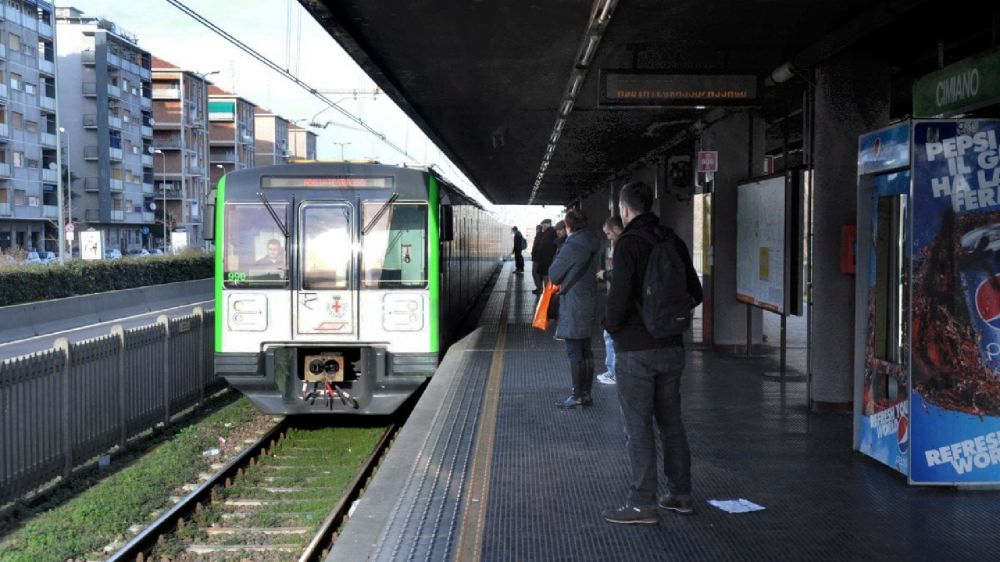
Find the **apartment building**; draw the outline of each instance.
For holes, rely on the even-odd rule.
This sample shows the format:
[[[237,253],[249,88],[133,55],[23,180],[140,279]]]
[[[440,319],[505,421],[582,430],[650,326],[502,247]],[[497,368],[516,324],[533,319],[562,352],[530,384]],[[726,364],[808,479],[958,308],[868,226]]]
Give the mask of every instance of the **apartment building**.
[[[256,166],[262,166],[284,164],[288,163],[292,154],[289,144],[289,121],[263,108],[257,107],[255,111],[255,153],[254,157]]]
[[[7,253],[14,248],[57,251],[58,247],[58,197],[56,71],[52,4],[39,0],[5,0],[0,6],[0,100],[0,249]]]
[[[316,147],[317,135],[311,131],[291,123],[289,125],[289,144],[292,155],[289,161],[313,161],[317,159]]]
[[[226,91],[214,85],[209,85],[209,156],[211,165],[210,176],[213,186],[226,173],[255,166],[255,104],[239,96]]]
[[[203,241],[202,233],[204,202],[209,189],[208,89],[211,84],[202,73],[183,69],[154,55],[152,64],[153,132],[154,175],[157,180],[157,191],[161,209],[166,207],[173,229],[187,231],[189,245],[200,246]]]
[[[155,200],[153,169],[154,159],[149,149],[152,139],[152,77],[150,53],[138,47],[136,38],[106,19],[85,16],[79,9],[59,6],[56,10],[60,118],[74,188],[83,196],[72,204],[77,230],[93,228],[103,232],[105,248],[119,248],[122,252],[139,247],[154,247],[162,244],[164,231]]]

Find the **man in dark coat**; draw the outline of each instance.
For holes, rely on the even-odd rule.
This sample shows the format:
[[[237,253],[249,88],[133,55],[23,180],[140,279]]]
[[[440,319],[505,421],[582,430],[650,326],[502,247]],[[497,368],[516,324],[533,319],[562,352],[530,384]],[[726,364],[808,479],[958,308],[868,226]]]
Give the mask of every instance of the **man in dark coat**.
[[[513,253],[515,261],[515,274],[523,274],[524,268],[524,261],[522,252],[526,246],[526,240],[515,225],[511,230],[513,234]]]
[[[534,294],[540,294],[544,288],[545,281],[548,276],[548,272],[554,258],[556,247],[556,232],[550,219],[544,219],[541,223],[542,230],[534,239],[531,252],[532,262],[532,275],[535,285]]]
[[[627,450],[631,466],[630,491],[626,505],[602,512],[606,521],[623,524],[658,524],[657,507],[685,514],[694,513],[691,491],[690,451],[681,415],[680,381],[685,364],[685,354],[682,335],[657,338],[648,332],[641,317],[644,278],[654,240],[671,240],[685,265],[687,290],[696,307],[702,300],[702,290],[686,244],[669,230],[660,227],[658,217],[650,211],[654,197],[651,188],[642,182],[633,182],[621,187],[619,209],[625,228],[616,242],[613,258],[613,275],[606,303],[605,329],[611,334],[615,351],[617,387],[627,435]],[[663,461],[669,493],[657,498],[657,465],[653,421],[658,425],[663,451]]]
[[[591,340],[597,321],[597,290],[596,273],[601,256],[601,237],[592,229],[586,228],[586,217],[580,210],[569,210],[564,220],[566,227],[567,237],[549,269],[550,280],[559,286],[559,311],[556,337],[564,339],[571,368],[572,380],[572,394],[558,405],[563,408],[592,405],[593,401],[590,393],[593,380],[593,356],[591,348]]]

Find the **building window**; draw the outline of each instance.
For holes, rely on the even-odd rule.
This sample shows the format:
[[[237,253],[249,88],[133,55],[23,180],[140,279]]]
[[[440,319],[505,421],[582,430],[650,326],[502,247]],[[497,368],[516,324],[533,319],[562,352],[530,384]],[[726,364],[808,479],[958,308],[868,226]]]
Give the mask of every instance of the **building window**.
[[[22,76],[16,73],[11,73],[11,77],[10,82],[11,88],[15,90],[19,90],[21,88],[21,84]]]
[[[14,204],[17,206],[25,206],[27,203],[27,196],[25,190],[16,189],[14,197]]]
[[[24,89],[27,95],[35,95],[37,92],[37,88],[35,84],[27,83],[24,84]]]
[[[12,112],[12,124],[13,128],[18,129],[23,128],[23,114],[16,112]]]
[[[26,162],[26,167],[29,168],[39,168],[39,161],[35,159],[27,159]]]
[[[19,52],[22,48],[21,37],[18,35],[9,32],[8,37],[8,45],[11,50]]]
[[[12,163],[14,167],[24,167],[24,153],[21,151],[13,151],[12,156]]]

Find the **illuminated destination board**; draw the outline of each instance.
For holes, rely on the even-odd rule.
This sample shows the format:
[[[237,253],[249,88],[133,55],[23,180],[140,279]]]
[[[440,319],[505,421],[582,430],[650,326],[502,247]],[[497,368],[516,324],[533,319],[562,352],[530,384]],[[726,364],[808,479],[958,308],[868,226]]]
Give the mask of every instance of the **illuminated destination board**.
[[[364,188],[391,189],[394,183],[392,177],[338,177],[330,176],[328,177],[266,177],[261,180],[262,188],[314,188],[341,189]]]
[[[728,106],[753,105],[757,103],[759,79],[754,75],[665,74],[661,72],[639,71],[601,71],[600,105],[621,106]]]

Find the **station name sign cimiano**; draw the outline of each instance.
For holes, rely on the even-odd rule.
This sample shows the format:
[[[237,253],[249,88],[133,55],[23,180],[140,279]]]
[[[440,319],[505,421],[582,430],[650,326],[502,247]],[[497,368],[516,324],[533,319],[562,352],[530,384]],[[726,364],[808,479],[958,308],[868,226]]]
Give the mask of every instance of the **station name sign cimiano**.
[[[758,78],[754,75],[667,74],[653,71],[601,70],[601,105],[676,106],[713,106],[724,105],[729,106],[752,105],[756,103],[758,92]]]
[[[1000,49],[986,54],[964,60],[927,75],[916,82],[913,87],[913,113],[915,117],[940,117],[978,108],[1000,98]]]

